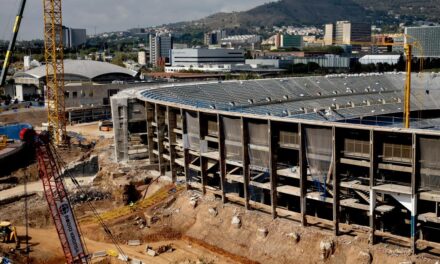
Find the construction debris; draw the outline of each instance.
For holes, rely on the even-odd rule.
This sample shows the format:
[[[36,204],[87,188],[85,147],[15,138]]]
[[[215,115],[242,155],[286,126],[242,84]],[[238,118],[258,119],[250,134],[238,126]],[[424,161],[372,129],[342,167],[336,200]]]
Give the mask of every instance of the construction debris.
[[[367,250],[368,251],[360,251],[358,257],[358,263],[363,264],[371,264],[373,260],[371,253]]]
[[[166,244],[168,245],[159,246],[157,250],[156,249],[157,254],[161,254],[167,252],[173,252],[174,250],[173,246],[171,245],[173,244]]]
[[[141,245],[141,241],[139,240],[129,240],[127,244],[129,245],[127,246],[139,246]]]
[[[99,258],[108,256],[107,252],[105,251],[98,251],[93,253],[92,258]]]
[[[324,260],[329,258],[332,254],[333,255],[335,248],[335,243],[333,240],[325,239],[320,242],[321,258],[322,259]]]
[[[298,243],[300,239],[300,235],[298,233],[294,232],[293,232],[291,233],[290,233],[287,235],[293,242]]]
[[[156,251],[154,250],[153,249],[151,246],[147,246],[146,249],[146,253],[150,256],[154,257],[158,255]]]
[[[234,216],[232,219],[231,223],[233,227],[237,228],[238,230],[241,226],[241,220],[238,216]]]
[[[269,232],[267,228],[259,228],[257,231],[257,236],[261,238],[266,238],[268,234],[268,232]]]
[[[215,218],[218,214],[218,212],[216,208],[209,208],[208,210],[210,215],[214,216]]]

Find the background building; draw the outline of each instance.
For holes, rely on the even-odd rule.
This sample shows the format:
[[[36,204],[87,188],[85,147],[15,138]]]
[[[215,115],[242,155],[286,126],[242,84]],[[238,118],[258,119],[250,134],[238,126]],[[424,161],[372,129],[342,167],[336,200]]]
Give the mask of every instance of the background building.
[[[171,52],[171,67],[165,67],[165,72],[193,71],[216,72],[227,72],[231,71],[233,65],[245,63],[244,54],[244,50],[224,49],[207,49],[173,49]]]
[[[173,66],[194,66],[204,64],[239,64],[245,62],[244,57],[244,53],[242,50],[226,49],[177,49],[179,50],[172,49],[172,57],[171,61]]]
[[[413,54],[415,57],[438,58],[440,58],[440,26],[434,26],[430,27],[405,27],[405,34],[410,36],[410,38],[406,38],[405,42],[412,43],[416,41],[420,44],[423,49],[423,56],[420,50],[416,48],[413,49]]]
[[[222,30],[217,30],[207,33],[205,33],[204,38],[204,44],[207,46],[212,45],[216,45],[220,44],[221,40],[227,37],[226,31]]]
[[[77,47],[86,43],[87,39],[86,29],[77,29],[65,27],[63,25],[63,43],[65,48],[77,48]]]
[[[144,51],[140,51],[142,52],[138,52],[138,63],[141,65],[146,65],[147,63],[147,59],[146,52]]]
[[[222,47],[239,49],[248,49],[253,50],[259,48],[261,45],[262,40],[261,36],[257,35],[236,35],[234,36],[229,36],[221,40],[221,45]]]
[[[275,38],[275,47],[276,49],[283,48],[287,49],[289,48],[302,49],[304,45],[303,36],[298,35],[284,34],[277,34]]]
[[[324,44],[327,45],[332,45],[334,42],[335,28],[333,24],[326,24],[325,27]]]
[[[161,34],[163,35],[156,34],[155,36],[151,35],[150,36],[150,63],[153,67],[158,67],[168,65],[170,64],[171,52],[173,48],[173,39],[172,35],[168,33],[169,34]]]
[[[336,44],[341,45],[341,44],[345,45],[349,45],[356,44],[356,42],[371,42],[371,37],[372,33],[371,28],[371,24],[365,23],[356,23],[348,21],[337,21],[336,24],[327,24],[325,27],[325,34],[324,39],[326,45]]]

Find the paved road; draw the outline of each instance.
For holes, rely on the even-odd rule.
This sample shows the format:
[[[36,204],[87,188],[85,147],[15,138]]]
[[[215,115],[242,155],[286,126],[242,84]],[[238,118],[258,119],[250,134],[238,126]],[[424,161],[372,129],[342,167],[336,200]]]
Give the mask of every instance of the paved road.
[[[9,189],[1,191],[0,192],[0,201],[11,198],[16,196],[20,196],[24,195],[24,185],[17,185],[16,187]],[[43,186],[41,182],[39,181],[35,181],[37,182],[31,182],[27,184],[27,192],[30,193],[42,193],[43,191]],[[76,178],[80,184],[80,185],[85,186],[90,185],[93,181],[93,176],[91,177],[78,177]],[[70,179],[65,179],[65,184],[69,191],[75,187]]]

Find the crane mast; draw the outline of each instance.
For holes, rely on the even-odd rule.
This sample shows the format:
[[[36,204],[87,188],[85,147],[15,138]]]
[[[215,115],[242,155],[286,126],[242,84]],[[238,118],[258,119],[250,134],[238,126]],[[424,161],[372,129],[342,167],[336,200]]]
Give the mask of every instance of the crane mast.
[[[63,41],[62,6],[62,0],[43,0],[44,20],[44,36],[45,50],[46,72],[46,98],[48,113],[48,129],[51,134],[53,139],[57,145],[62,145],[66,139],[66,124],[64,90],[64,54]]]

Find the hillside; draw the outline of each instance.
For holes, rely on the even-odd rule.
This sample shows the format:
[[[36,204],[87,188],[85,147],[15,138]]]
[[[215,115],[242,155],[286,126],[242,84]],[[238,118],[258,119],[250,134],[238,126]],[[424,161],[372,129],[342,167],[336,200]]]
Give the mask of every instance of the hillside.
[[[192,23],[208,29],[223,28],[248,28],[253,26],[292,25],[320,25],[339,20],[364,21],[369,21],[373,22],[377,20],[390,21],[397,15],[412,19],[416,19],[420,18],[435,21],[439,21],[440,7],[438,0],[416,0],[412,1],[404,0],[384,0],[380,1],[360,0],[282,0],[261,5],[245,12],[218,13]]]

